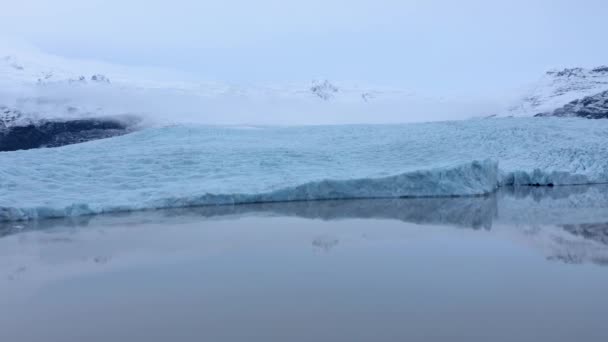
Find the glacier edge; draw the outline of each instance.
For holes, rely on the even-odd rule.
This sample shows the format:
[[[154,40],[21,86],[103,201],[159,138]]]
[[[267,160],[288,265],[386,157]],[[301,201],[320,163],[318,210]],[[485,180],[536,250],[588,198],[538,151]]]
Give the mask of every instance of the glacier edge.
[[[20,221],[80,216],[88,215],[146,210],[204,206],[320,200],[355,199],[420,197],[452,197],[484,195],[496,191],[499,185],[499,171],[497,162],[487,159],[483,161],[476,161],[450,168],[440,168],[407,172],[393,176],[342,180],[324,180],[310,182],[265,193],[251,194],[238,193],[228,194],[216,194],[208,193],[201,195],[152,199],[141,203],[129,206],[121,205],[115,206],[99,203],[74,203],[63,207],[41,206],[25,208],[0,206],[0,221]]]

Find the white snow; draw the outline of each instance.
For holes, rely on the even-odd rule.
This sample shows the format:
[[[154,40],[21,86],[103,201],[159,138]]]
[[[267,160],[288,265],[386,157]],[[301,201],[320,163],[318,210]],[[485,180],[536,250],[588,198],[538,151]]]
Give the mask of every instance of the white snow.
[[[608,67],[604,66],[600,66],[592,69],[578,68],[571,68],[560,70],[553,70],[548,72],[537,82],[524,92],[525,94],[507,109],[499,114],[500,117],[509,117],[532,116],[537,114],[550,112],[565,105],[570,102],[608,90]]]
[[[14,48],[3,42],[0,46],[0,104],[19,110],[33,119],[74,118],[129,114],[141,116],[151,126],[180,123],[239,125],[263,124],[278,125],[376,123],[395,123],[443,120],[487,115],[500,107],[489,100],[421,93],[395,86],[377,85],[348,80],[328,80],[318,77],[286,83],[268,81],[264,83],[240,84],[206,81],[203,76],[195,76],[181,72],[161,69],[115,65],[102,62],[72,59],[51,55],[29,47]],[[110,80],[106,82],[93,81],[93,78]]]
[[[581,119],[514,118],[399,125],[371,125],[290,127],[260,127],[256,129],[187,125],[148,129],[125,136],[57,148],[0,153],[0,220],[14,220],[69,216],[144,209],[268,201],[411,196],[455,196],[484,194],[494,191],[500,184],[587,184],[608,182],[608,121],[593,121]]]

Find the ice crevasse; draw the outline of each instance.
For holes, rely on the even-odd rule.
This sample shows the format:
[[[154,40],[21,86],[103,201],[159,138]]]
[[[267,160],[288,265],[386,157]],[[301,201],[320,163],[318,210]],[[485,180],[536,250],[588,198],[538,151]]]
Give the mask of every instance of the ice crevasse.
[[[608,182],[608,122],[578,119],[528,118],[509,118],[414,124],[287,127],[221,127],[186,125],[149,129],[124,136],[58,148],[0,153],[0,220],[7,221],[85,215],[112,212],[177,207],[283,201],[368,198],[462,196],[482,195],[495,191],[499,186],[592,184]]]

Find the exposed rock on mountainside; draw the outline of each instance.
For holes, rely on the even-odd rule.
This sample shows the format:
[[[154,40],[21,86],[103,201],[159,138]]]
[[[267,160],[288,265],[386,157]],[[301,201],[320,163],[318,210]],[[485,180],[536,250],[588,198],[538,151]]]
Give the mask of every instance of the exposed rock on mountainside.
[[[95,82],[104,83],[108,83],[109,85],[110,81],[109,78],[108,78],[104,75],[100,74],[96,74],[91,77],[91,81]]]
[[[132,131],[135,122],[135,118],[117,117],[51,120],[33,120],[24,115],[21,111],[8,108],[0,105],[0,152],[30,149],[44,147],[55,147],[126,134]]]
[[[507,109],[507,111],[498,116],[531,116],[540,113],[550,113],[576,100],[579,100],[608,90],[608,66],[602,66],[591,69],[577,68],[569,68],[561,70],[555,70],[547,72],[541,80],[519,102]]]
[[[310,89],[313,94],[326,101],[331,99],[338,93],[339,89],[327,80],[321,82],[316,82],[318,81],[313,82],[313,86]]]
[[[608,91],[605,91],[598,94],[575,100],[567,104],[566,105],[551,112],[537,114],[537,116],[577,117],[581,117],[591,119],[608,119]]]
[[[21,111],[8,108],[8,107],[0,105],[0,133],[21,121],[25,120]]]

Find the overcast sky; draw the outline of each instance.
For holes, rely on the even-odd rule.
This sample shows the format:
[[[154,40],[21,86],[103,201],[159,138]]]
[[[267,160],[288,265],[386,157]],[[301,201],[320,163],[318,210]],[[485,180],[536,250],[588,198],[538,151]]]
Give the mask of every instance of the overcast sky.
[[[24,39],[48,52],[70,57],[98,59],[116,63],[176,68],[198,75],[202,79],[236,82],[299,81],[320,77],[404,86],[415,89],[446,92],[477,91],[507,87],[539,77],[547,68],[567,66],[588,66],[608,64],[608,47],[606,43],[608,0],[518,0],[500,1],[478,0],[297,0],[215,0],[20,0],[4,2],[0,14],[0,28],[4,33]]]

